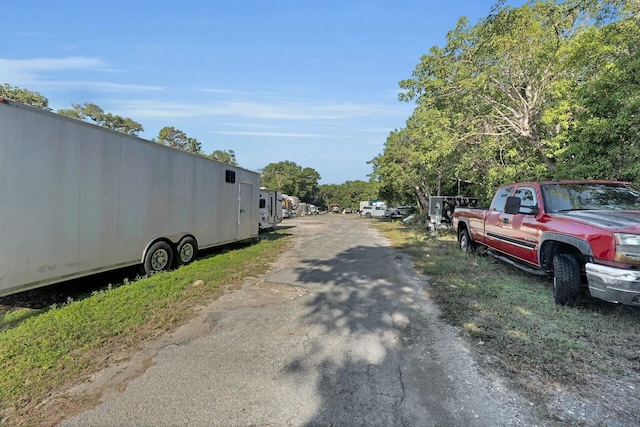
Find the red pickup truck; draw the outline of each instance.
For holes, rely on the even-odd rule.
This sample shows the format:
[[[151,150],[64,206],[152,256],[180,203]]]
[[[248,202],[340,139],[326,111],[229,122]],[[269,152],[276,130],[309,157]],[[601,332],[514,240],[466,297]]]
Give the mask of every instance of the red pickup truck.
[[[530,273],[553,276],[555,302],[563,305],[572,302],[580,293],[582,283],[586,281],[591,296],[611,302],[640,306],[640,187],[627,182],[582,180],[578,181],[560,181],[530,182],[505,185],[498,189],[489,208],[457,207],[454,212],[453,224],[457,234],[460,250],[470,252],[480,249]]]

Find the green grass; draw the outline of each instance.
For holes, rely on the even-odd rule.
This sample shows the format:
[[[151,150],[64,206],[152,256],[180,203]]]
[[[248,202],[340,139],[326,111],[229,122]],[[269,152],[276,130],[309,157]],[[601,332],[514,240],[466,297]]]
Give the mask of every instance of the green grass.
[[[576,307],[557,306],[553,301],[551,280],[529,275],[487,256],[467,255],[458,250],[456,239],[452,232],[440,232],[437,238],[423,228],[411,227],[396,223],[378,223],[378,228],[386,234],[399,248],[412,256],[418,268],[430,278],[428,292],[441,308],[443,318],[460,329],[465,336],[484,353],[493,355],[507,372],[517,375],[526,388],[541,396],[549,383],[555,382],[583,388],[594,380],[594,375],[606,379],[624,378],[626,374],[640,371],[640,359],[637,355],[637,345],[640,332],[640,309],[633,307],[618,306],[592,299],[586,293]]]
[[[94,372],[108,364],[108,357],[113,351],[129,348],[135,349],[145,340],[177,327],[193,315],[193,306],[206,303],[221,294],[224,285],[232,283],[242,277],[262,273],[287,244],[283,234],[270,233],[258,243],[229,249],[221,253],[202,258],[191,264],[172,271],[102,289],[80,299],[42,309],[15,309],[7,311],[0,320],[0,413],[19,415],[30,410],[53,390],[87,373]],[[204,285],[194,285],[195,280],[204,280]]]

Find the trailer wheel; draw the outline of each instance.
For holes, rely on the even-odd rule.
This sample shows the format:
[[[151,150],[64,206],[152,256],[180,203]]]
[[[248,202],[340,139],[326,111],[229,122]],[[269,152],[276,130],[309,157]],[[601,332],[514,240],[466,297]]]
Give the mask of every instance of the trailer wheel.
[[[465,228],[461,228],[458,235],[458,239],[459,247],[463,253],[472,253],[476,251],[476,245],[471,239],[467,229]]]
[[[179,265],[189,264],[196,258],[197,252],[197,244],[194,238],[188,237],[184,237],[180,242],[177,247],[177,251],[178,257],[177,261]]]
[[[147,275],[150,275],[154,273],[167,270],[171,267],[173,256],[173,252],[171,246],[167,243],[163,241],[159,241],[152,245],[145,256],[144,265],[144,270]]]
[[[564,305],[572,303],[579,296],[581,283],[580,268],[577,260],[573,255],[567,254],[557,254],[553,259],[553,280],[554,300],[557,304]]]

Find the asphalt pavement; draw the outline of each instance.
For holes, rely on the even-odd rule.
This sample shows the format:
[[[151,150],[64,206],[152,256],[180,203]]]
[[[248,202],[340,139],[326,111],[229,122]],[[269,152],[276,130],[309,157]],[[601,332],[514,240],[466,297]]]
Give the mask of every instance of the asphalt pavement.
[[[64,421],[63,426],[329,426],[496,426],[539,425],[533,405],[509,389],[499,376],[478,366],[458,333],[439,319],[437,306],[426,296],[427,278],[413,271],[409,258],[397,251],[370,224],[378,220],[337,213],[285,220],[280,226],[292,238],[293,245],[264,276],[247,278],[243,286],[198,311],[198,318],[173,333],[159,338],[133,359],[96,375],[91,382],[70,392],[80,394],[101,390],[102,404]]]

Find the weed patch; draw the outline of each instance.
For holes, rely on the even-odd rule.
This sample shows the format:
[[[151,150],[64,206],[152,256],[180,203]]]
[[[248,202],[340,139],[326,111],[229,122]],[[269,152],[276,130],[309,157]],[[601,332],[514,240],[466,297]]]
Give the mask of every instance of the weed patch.
[[[430,278],[429,294],[440,306],[444,319],[461,330],[471,343],[484,354],[491,354],[507,372],[517,376],[540,397],[544,396],[546,387],[552,383],[587,389],[596,376],[603,381],[624,379],[628,375],[637,375],[640,370],[640,358],[636,357],[639,339],[640,309],[616,306],[583,295],[582,303],[575,307],[558,306],[553,301],[551,280],[529,275],[487,256],[467,255],[458,250],[455,234],[441,231],[437,237],[424,230],[391,223],[379,227],[401,250],[411,255],[416,266]]]
[[[224,286],[239,278],[262,273],[284,248],[287,241],[282,234],[272,233],[257,244],[230,246],[228,250],[201,258],[176,270],[133,281],[126,281],[112,285],[86,295],[41,309],[19,308],[6,310],[0,321],[0,402],[4,422],[8,420],[8,413],[13,417],[23,417],[56,388],[100,369],[109,363],[109,355],[117,351],[138,348],[143,341],[181,325],[193,315],[193,307],[213,300],[223,292]]]

